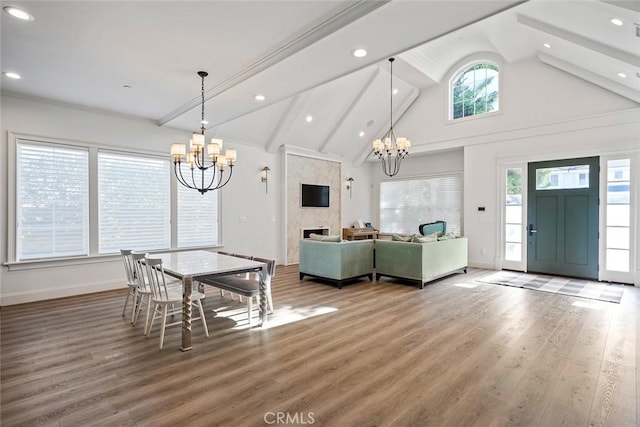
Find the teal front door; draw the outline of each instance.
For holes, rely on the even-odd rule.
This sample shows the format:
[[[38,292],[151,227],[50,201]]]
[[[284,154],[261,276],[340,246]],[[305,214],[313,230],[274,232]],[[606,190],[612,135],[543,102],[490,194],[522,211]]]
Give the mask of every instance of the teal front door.
[[[527,251],[527,271],[592,279],[598,279],[598,241],[599,157],[584,158],[530,163],[528,168]]]

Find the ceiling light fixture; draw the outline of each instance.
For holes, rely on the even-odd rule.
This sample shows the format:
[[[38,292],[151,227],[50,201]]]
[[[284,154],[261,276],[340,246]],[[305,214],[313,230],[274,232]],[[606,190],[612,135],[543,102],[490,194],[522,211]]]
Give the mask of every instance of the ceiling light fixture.
[[[612,18],[610,22],[615,25],[617,26],[621,26],[623,25],[623,21],[621,19],[617,18]]]
[[[357,48],[359,49],[356,49],[352,52],[353,56],[359,58],[363,57],[367,55],[367,53],[366,49],[361,48]]]
[[[364,131],[360,131],[359,134],[360,137],[362,137],[366,134],[365,133]]]
[[[21,77],[18,73],[9,71],[5,72],[2,73],[2,74],[7,77],[13,79],[21,79]]]
[[[30,14],[25,11],[18,8],[14,6],[6,6],[2,9],[10,15],[18,19],[25,21],[33,21],[34,17]]]
[[[399,90],[396,88],[395,90],[394,88],[392,92],[393,94],[394,95],[398,94]]]
[[[393,97],[390,93],[390,128],[385,134],[382,139],[377,139],[373,141],[373,147],[374,155],[381,161],[383,171],[387,176],[392,177],[399,173],[401,161],[409,154],[409,149],[411,144],[409,139],[402,137],[396,138],[393,129]],[[390,68],[390,92],[393,93],[393,64],[394,58],[389,58]]]
[[[628,76],[625,73],[619,72],[616,74],[621,78],[625,78]]]
[[[311,115],[307,115],[306,117],[306,121],[308,122],[312,122],[313,118]]]
[[[256,94],[254,97],[255,100],[259,101],[263,101],[267,98],[263,95],[261,94]]]
[[[548,43],[544,43],[543,46],[548,49],[552,48],[550,47],[552,46]]]
[[[206,144],[208,160],[205,156],[205,145],[204,92],[204,80],[208,73],[200,70],[197,74],[201,77],[201,124],[200,133],[194,132],[190,141],[190,151],[187,155],[185,144],[172,144],[171,149],[174,165],[174,173],[179,183],[187,188],[194,189],[204,195],[208,191],[216,190],[227,184],[231,178],[234,164],[237,158],[236,149],[227,149],[225,155],[221,155],[223,140],[212,138],[210,144]],[[183,156],[190,169],[191,180],[185,179],[183,172]],[[229,174],[223,182],[226,165],[229,165]]]

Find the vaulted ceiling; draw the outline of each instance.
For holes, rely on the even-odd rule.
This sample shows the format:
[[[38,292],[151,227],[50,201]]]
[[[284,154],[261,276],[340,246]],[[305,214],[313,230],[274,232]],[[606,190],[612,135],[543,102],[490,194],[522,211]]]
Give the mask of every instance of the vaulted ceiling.
[[[159,126],[169,126],[191,132],[200,127],[200,79],[195,72],[205,70],[207,134],[273,151],[284,144],[335,154],[357,163],[368,157],[371,141],[383,134],[389,124],[389,56],[395,56],[394,71],[394,119],[399,118],[425,90],[444,81],[454,65],[475,52],[495,53],[509,63],[532,57],[640,104],[640,9],[638,1],[305,1],[82,1],[3,1],[2,6],[15,5],[34,16],[34,21],[24,22],[2,13],[2,70],[21,73],[20,81],[2,77],[2,91],[6,94],[37,98],[152,120]],[[355,48],[366,48],[368,55],[358,59],[351,54]],[[253,99],[256,93],[266,96],[264,102]],[[622,25],[613,25],[611,18],[621,19]]]

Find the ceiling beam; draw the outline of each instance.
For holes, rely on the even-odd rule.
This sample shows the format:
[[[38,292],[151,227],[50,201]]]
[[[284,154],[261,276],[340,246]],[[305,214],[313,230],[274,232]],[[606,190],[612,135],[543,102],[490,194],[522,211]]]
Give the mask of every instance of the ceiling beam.
[[[640,12],[640,3],[636,0],[621,1],[611,0],[601,0],[601,2],[632,11],[636,12]]]
[[[588,71],[581,67],[576,66],[553,56],[540,52],[539,52],[537,56],[540,61],[591,83],[602,88],[629,99],[640,104],[640,93],[623,85],[601,76]]]
[[[299,117],[300,113],[304,108],[308,101],[310,96],[310,92],[306,92],[292,97],[286,110],[274,128],[266,143],[266,151],[274,153],[281,144],[277,143],[287,135],[283,135],[283,130],[290,130],[293,122]]]
[[[419,96],[420,92],[417,88],[413,88],[407,95],[399,106],[394,113],[397,117],[392,125],[395,126]],[[367,144],[361,152],[357,157],[354,163],[355,166],[360,166],[369,156],[372,153],[373,149],[371,144]],[[386,126],[379,129],[376,135],[384,135],[388,129]]]
[[[371,74],[369,78],[349,105],[345,110],[340,118],[336,123],[327,136],[319,149],[320,152],[327,152],[331,141],[335,134],[339,129],[342,125],[346,119],[353,111],[356,106],[361,100],[364,95],[370,88],[373,83],[378,76],[380,72],[380,68],[378,66]]]
[[[365,0],[359,0],[354,2],[349,2],[344,6],[339,7],[332,15],[294,35],[282,43],[270,52],[205,92],[205,100],[207,101],[216,96],[256,75],[261,72],[322,39],[386,4],[392,0],[369,1]],[[159,127],[182,115],[201,104],[201,98],[197,97],[191,100],[157,120]]]
[[[598,52],[609,57],[613,58],[635,67],[640,67],[640,59],[637,55],[631,54],[616,48],[560,28],[518,13],[517,18],[518,22],[524,25],[581,46]]]

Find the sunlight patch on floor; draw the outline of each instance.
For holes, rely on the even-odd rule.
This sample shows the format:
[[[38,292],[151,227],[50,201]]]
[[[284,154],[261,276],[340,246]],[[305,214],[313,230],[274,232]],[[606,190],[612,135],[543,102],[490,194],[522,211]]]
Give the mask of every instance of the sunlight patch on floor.
[[[260,321],[258,315],[258,311],[254,309],[254,315],[252,319],[253,324],[248,324],[247,314],[247,310],[246,306],[240,307],[233,307],[226,306],[222,307],[216,307],[215,311],[218,317],[223,317],[234,321],[236,325],[231,328],[237,330],[252,328],[265,329],[273,328],[279,326],[338,311],[336,307],[322,306],[310,306],[298,307],[286,306],[276,307],[273,314],[269,315],[266,327],[262,328],[258,326]]]
[[[465,288],[471,289],[476,288],[479,286],[475,284],[463,283],[455,283],[457,284],[453,284],[453,286]]]
[[[571,304],[574,306],[585,308],[593,309],[596,310],[600,310],[603,308],[602,305],[595,303],[586,302],[580,301],[576,301]]]

